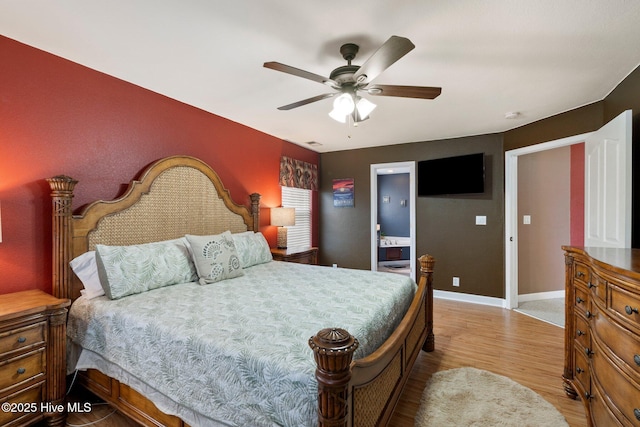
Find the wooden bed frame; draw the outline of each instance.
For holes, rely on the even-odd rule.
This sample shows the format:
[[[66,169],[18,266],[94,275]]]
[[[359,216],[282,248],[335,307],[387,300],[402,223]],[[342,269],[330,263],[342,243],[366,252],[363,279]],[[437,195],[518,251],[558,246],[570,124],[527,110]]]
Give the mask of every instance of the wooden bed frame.
[[[73,191],[77,181],[67,176],[56,176],[47,180],[52,188],[53,228],[53,292],[56,297],[76,300],[83,286],[69,268],[69,262],[78,255],[95,248],[95,244],[128,245],[176,238],[188,234],[216,234],[228,230],[235,232],[259,229],[259,194],[250,194],[250,209],[234,202],[216,174],[207,164],[193,157],[174,156],[159,160],[145,168],[138,179],[132,181],[122,197],[112,201],[97,201],[87,206],[77,216],[72,213]],[[308,340],[317,364],[316,376],[318,381],[318,425],[359,427],[387,425],[420,349],[431,352],[434,347],[432,308],[433,257],[425,255],[420,258],[421,273],[416,294],[408,311],[396,330],[380,348],[365,358],[352,360],[353,353],[357,347],[357,340],[343,329],[330,328],[322,330]],[[89,370],[78,376],[82,385],[137,422],[150,426],[187,426],[180,418],[160,412],[152,402],[126,385],[95,370]]]

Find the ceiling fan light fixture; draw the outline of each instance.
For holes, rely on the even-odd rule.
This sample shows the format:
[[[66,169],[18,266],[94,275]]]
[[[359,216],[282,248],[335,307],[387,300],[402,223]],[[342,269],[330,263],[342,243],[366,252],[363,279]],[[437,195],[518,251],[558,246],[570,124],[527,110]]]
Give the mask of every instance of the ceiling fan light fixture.
[[[334,108],[329,114],[330,117],[335,120],[341,123],[346,123],[346,119],[348,115],[349,114],[342,114]]]
[[[366,119],[369,115],[377,106],[377,105],[368,100],[364,98],[358,97],[359,98],[356,104],[357,111],[359,116],[362,120]]]
[[[354,110],[355,106],[355,102],[353,96],[349,93],[343,93],[334,100],[333,106],[335,111],[342,115],[346,115],[351,114]]]

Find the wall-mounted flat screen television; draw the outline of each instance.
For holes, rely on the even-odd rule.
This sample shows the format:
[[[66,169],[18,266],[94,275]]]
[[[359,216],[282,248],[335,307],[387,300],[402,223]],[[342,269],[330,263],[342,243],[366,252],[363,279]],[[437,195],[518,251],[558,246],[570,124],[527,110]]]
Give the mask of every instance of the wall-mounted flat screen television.
[[[484,192],[485,172],[485,156],[483,152],[473,154],[419,161],[417,170],[418,182],[418,196],[482,193]]]

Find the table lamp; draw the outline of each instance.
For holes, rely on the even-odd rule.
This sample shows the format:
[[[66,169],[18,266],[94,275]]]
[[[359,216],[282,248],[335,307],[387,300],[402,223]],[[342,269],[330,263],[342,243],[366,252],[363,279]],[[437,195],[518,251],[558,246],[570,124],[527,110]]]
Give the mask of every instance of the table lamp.
[[[287,226],[291,226],[295,225],[295,208],[288,208],[280,207],[271,209],[271,225],[278,227],[277,234],[277,247],[280,249],[287,249]]]

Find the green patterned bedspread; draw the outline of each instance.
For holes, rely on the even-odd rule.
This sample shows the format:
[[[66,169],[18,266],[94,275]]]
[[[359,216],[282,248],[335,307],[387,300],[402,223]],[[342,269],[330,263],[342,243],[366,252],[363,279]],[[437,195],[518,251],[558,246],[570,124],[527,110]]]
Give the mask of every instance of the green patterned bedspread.
[[[212,419],[234,426],[312,426],[317,424],[317,387],[313,354],[307,343],[309,338],[324,327],[342,327],[361,341],[355,357],[360,358],[369,354],[385,341],[401,320],[412,300],[416,289],[415,282],[407,277],[395,274],[304,265],[275,261],[246,268],[244,276],[204,286],[194,283],[170,286],[114,300],[101,297],[92,300],[78,299],[70,309],[68,335],[72,340],[122,368],[179,404]]]

